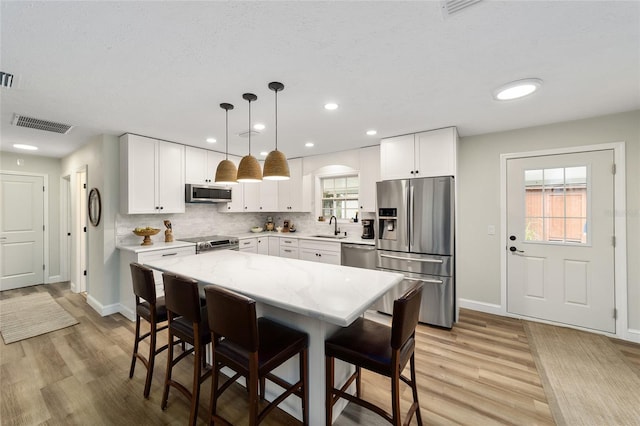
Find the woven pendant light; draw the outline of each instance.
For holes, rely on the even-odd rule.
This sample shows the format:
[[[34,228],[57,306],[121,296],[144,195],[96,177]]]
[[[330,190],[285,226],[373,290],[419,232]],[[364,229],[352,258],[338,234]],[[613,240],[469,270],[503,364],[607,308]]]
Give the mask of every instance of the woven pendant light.
[[[251,155],[251,102],[257,100],[257,95],[250,93],[243,94],[243,98],[249,102],[249,153],[241,159],[238,167],[237,176],[237,181],[240,182],[245,183],[262,182],[262,174],[259,162],[256,158]]]
[[[223,103],[219,106],[226,111],[226,138],[225,159],[218,164],[215,176],[215,182],[224,185],[233,185],[237,184],[237,172],[235,164],[228,159],[228,111],[234,108],[233,104]]]
[[[286,157],[282,152],[278,151],[277,144],[278,140],[277,135],[278,128],[277,121],[278,116],[277,111],[277,93],[285,88],[281,82],[272,82],[267,86],[275,92],[275,149],[269,153],[265,160],[263,174],[264,179],[269,180],[288,180],[290,177],[290,172]]]

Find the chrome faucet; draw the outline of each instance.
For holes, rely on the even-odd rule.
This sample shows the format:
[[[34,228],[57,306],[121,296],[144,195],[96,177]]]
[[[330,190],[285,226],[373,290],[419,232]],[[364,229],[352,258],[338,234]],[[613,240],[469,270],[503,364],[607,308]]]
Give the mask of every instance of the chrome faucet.
[[[339,228],[338,227],[337,228],[338,224],[336,216],[331,216],[329,224],[333,224],[332,223],[335,218],[334,231],[334,235],[336,235],[337,236],[340,232]]]

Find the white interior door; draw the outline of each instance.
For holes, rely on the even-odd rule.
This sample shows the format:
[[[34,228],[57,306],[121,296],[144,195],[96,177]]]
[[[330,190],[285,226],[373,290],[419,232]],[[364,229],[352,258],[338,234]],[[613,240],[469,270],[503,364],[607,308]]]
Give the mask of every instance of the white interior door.
[[[0,277],[0,290],[5,290],[35,285],[44,283],[44,178],[40,176],[30,176],[6,174],[0,174],[0,198],[1,202],[0,225],[0,240],[2,251],[2,259]]]
[[[614,199],[613,150],[597,151],[511,159],[507,160],[507,243],[507,310],[511,313],[608,332],[615,333],[614,228]]]

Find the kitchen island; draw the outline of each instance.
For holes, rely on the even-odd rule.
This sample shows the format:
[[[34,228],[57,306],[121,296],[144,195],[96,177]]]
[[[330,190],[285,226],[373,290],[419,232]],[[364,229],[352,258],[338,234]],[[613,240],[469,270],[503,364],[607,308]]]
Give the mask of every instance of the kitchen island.
[[[197,280],[202,291],[205,285],[215,284],[243,294],[256,300],[258,315],[268,317],[309,333],[309,418],[312,425],[325,425],[324,360],[324,339],[340,327],[348,326],[387,291],[404,279],[401,274],[326,264],[225,250],[174,258],[170,258],[148,262],[146,266],[162,271],[180,274]],[[297,362],[295,358],[277,369],[275,373],[292,380],[298,377]],[[279,406],[300,420],[300,401],[296,396],[291,396]],[[349,365],[336,362],[336,384],[345,381],[353,367]],[[334,408],[334,420],[347,403],[342,399]],[[273,398],[275,392],[267,384],[267,399]]]

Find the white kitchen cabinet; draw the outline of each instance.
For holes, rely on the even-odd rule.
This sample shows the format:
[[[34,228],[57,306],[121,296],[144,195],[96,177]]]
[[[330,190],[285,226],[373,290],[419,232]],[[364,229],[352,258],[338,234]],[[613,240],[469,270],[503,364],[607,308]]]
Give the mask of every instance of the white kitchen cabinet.
[[[280,247],[279,242],[280,238],[273,236],[269,237],[267,237],[268,239],[268,254],[272,256],[279,256],[279,249]]]
[[[270,253],[269,248],[270,250],[270,238],[267,236],[262,236],[257,238],[257,252],[258,254],[269,255]]]
[[[121,210],[123,214],[184,213],[185,209],[185,195],[184,191],[185,179],[184,163],[185,149],[184,145],[162,141],[142,136],[127,134],[120,137],[121,177]]]
[[[451,127],[424,132],[382,139],[380,146],[380,180],[442,176],[455,176],[456,170],[457,131],[455,127]]]
[[[305,260],[322,263],[337,265],[341,265],[341,243],[337,242],[332,242],[309,240],[301,239],[299,243],[299,257],[301,260]]]
[[[290,171],[290,180],[278,181],[278,211],[285,212],[304,212],[311,211],[310,197],[305,197],[305,191],[310,192],[310,184],[306,185],[306,181],[303,176],[302,158],[289,159],[288,163]]]
[[[186,146],[185,151],[185,183],[190,184],[211,185],[215,184],[215,175],[218,164],[226,158],[224,154],[209,150]]]
[[[244,206],[244,184],[240,183],[235,185],[230,186],[232,191],[232,199],[230,202],[221,204],[219,208],[219,212],[241,212],[245,211]],[[229,155],[228,159],[234,163],[237,167],[242,157],[233,156]]]
[[[363,212],[375,212],[376,206],[376,182],[380,180],[380,146],[373,146],[360,149],[359,152],[360,170],[359,177],[359,200],[361,216]]]
[[[170,247],[155,250],[138,252],[120,249],[120,274],[119,285],[120,305],[119,309],[120,313],[131,321],[135,321],[135,297],[133,290],[130,268],[130,263],[135,262],[143,264],[149,262],[162,259],[179,257],[191,255],[195,255],[195,245],[174,248]],[[164,295],[164,290],[162,274],[160,271],[154,270],[154,276],[156,288],[156,297],[160,297]]]
[[[244,238],[239,240],[239,251],[243,252],[258,253],[258,239],[256,238]]]
[[[241,183],[232,187],[232,201],[223,206],[219,211],[234,212],[278,212],[278,181],[273,181],[263,180],[262,182],[254,183]],[[237,166],[239,163],[240,157],[234,158],[230,156],[229,159],[233,161]],[[263,166],[261,161],[261,167]]]
[[[298,239],[294,238],[285,238],[281,237],[279,243],[279,256],[287,258],[297,259],[299,258],[298,243]]]

